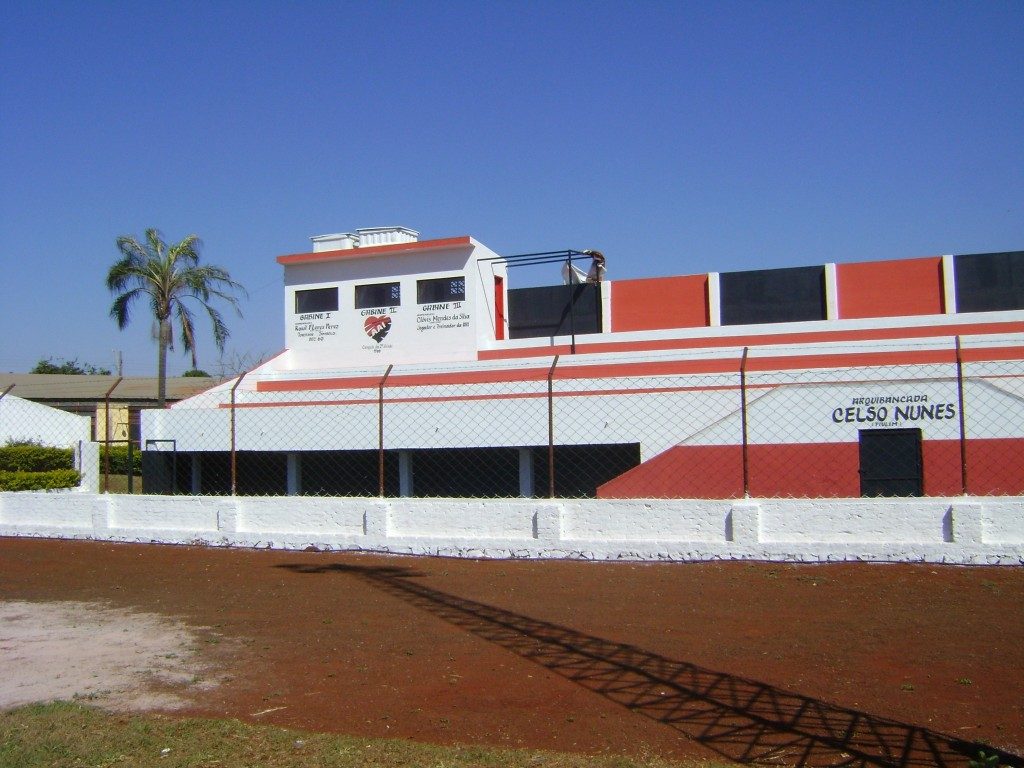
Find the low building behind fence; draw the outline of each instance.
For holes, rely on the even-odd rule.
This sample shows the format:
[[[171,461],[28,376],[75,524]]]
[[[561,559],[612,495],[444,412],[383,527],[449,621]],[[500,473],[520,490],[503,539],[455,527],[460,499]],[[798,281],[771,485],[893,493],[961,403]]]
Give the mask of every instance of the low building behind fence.
[[[781,357],[754,350],[730,356],[621,358],[581,364],[569,357],[467,372],[456,367],[424,374],[413,367],[366,371],[296,385],[271,376],[253,375],[163,411],[146,411],[143,418],[146,491],[159,493],[419,497],[691,498],[1024,495],[1024,359],[990,359],[992,347],[943,338],[900,350],[904,357],[946,361],[853,367],[772,369]],[[699,363],[719,372],[630,374],[639,366],[686,369]]]

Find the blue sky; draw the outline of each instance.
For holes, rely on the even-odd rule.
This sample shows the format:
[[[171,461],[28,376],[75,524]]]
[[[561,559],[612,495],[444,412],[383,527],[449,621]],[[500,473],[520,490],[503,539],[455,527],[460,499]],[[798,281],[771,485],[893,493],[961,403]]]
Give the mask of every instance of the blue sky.
[[[107,316],[111,299],[102,281],[116,254],[114,237],[154,226],[175,241],[194,231],[204,239],[203,260],[226,267],[251,293],[227,347],[233,354],[275,354],[283,344],[280,254],[310,250],[308,236],[383,224],[413,227],[425,238],[470,234],[501,253],[592,247],[607,253],[611,279],[1024,248],[1024,2],[478,2],[276,3],[12,2],[0,10],[0,370],[27,371],[40,357],[57,356],[111,366],[112,350],[122,350],[128,375],[153,375],[156,355],[144,310],[124,333]],[[218,355],[205,327],[198,347],[200,367],[216,370]],[[181,351],[170,358],[172,374],[189,367]]]

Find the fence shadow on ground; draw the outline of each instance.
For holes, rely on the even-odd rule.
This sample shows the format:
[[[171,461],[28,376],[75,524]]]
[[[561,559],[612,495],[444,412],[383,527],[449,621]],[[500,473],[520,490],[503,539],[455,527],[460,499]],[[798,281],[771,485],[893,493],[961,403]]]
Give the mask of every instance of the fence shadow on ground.
[[[1024,766],[1020,757],[909,724],[832,704],[753,680],[707,669],[481,603],[447,594],[416,581],[424,575],[409,568],[334,564],[324,565],[285,564],[274,566],[303,574],[340,574],[359,578],[396,597],[537,664],[636,713],[660,722],[734,762],[800,766],[880,766],[906,768],[917,766],[966,766],[980,751],[998,756],[1003,766]]]

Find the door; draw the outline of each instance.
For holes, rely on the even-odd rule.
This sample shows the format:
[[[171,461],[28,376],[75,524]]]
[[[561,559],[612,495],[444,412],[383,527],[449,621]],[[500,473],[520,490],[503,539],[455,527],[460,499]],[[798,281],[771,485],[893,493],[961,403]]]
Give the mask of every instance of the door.
[[[859,430],[859,456],[861,497],[892,496],[923,496],[923,467],[920,429],[876,429],[878,430]]]

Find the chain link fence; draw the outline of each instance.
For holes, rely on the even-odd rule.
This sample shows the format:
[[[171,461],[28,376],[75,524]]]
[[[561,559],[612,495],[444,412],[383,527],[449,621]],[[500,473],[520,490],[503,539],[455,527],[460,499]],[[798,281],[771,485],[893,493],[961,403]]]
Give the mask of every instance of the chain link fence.
[[[488,372],[432,371],[398,367],[307,381],[251,374],[160,411],[145,411],[140,438],[108,435],[100,460],[101,489],[124,492],[217,495],[360,497],[550,498],[797,498],[1024,494],[1024,350],[998,349],[999,361],[979,348],[938,350],[922,344],[920,363],[780,370],[779,358],[703,356],[700,364],[714,373],[685,373],[687,363],[669,355],[637,366],[600,366],[567,356]],[[49,444],[41,412],[5,407],[0,397],[0,442],[27,437]]]

